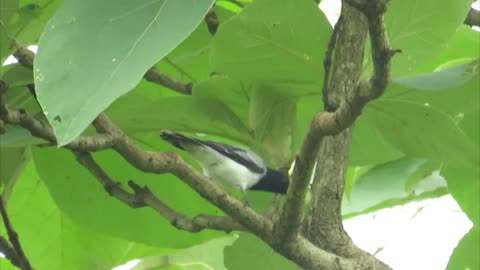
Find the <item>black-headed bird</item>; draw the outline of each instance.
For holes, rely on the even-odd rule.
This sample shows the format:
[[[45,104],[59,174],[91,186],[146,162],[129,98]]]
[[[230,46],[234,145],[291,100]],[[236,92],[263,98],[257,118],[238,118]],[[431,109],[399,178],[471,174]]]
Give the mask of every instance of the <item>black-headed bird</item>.
[[[213,141],[206,141],[185,136],[181,134],[168,130],[164,130],[160,133],[162,138],[176,147],[186,151],[200,164],[203,169],[203,174],[222,186],[237,188],[241,190],[244,194],[248,190],[261,190],[276,193],[285,194],[289,185],[288,176],[279,171],[268,168],[264,160],[255,153],[243,147],[235,146]]]

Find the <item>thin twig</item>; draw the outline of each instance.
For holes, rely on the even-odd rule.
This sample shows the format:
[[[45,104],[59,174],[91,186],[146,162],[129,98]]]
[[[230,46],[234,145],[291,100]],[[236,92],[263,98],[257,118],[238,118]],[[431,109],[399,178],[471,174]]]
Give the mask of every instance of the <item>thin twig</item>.
[[[150,68],[144,76],[144,78],[148,81],[153,82],[158,84],[185,95],[191,95],[192,91],[193,85],[192,83],[185,83],[178,80],[174,78],[160,72],[154,68]]]
[[[20,265],[21,270],[33,270],[33,269],[25,254],[19,241],[19,239],[18,235],[15,230],[14,230],[7,213],[2,196],[0,194],[0,213],[2,217],[4,225],[6,229],[8,237],[12,247],[16,254],[18,258],[17,261]]]
[[[122,187],[121,183],[113,180],[98,164],[88,152],[74,152],[79,163],[83,165],[104,187],[107,192],[112,196],[133,208],[149,206],[169,221],[173,225],[179,229],[191,232],[198,232],[204,229],[211,229],[224,231],[228,233],[234,230],[245,230],[242,226],[229,217],[212,216],[204,215],[200,215],[192,219],[176,211],[156,196],[146,187],[142,187],[131,180],[127,183],[133,191],[133,193],[128,192]]]

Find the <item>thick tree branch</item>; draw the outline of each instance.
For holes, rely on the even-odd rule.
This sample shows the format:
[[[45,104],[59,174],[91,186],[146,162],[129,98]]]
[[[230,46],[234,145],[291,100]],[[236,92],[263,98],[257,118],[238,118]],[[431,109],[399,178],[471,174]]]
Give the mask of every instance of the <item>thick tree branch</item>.
[[[275,233],[280,241],[288,241],[296,236],[302,221],[302,215],[304,211],[306,193],[320,144],[325,136],[337,135],[352,125],[368,101],[379,97],[384,91],[390,79],[390,58],[396,51],[390,49],[387,36],[383,22],[383,13],[386,9],[386,1],[368,1],[364,2],[352,0],[355,6],[364,8],[368,23],[372,45],[372,56],[374,64],[374,76],[367,82],[353,84],[352,94],[344,101],[340,101],[340,107],[334,112],[320,112],[313,119],[303,144],[297,157],[292,175],[292,181],[287,193],[287,197],[278,222],[275,227]],[[333,205],[339,205],[342,201],[338,197]],[[338,39],[336,32],[342,30],[335,30],[332,39]],[[342,21],[340,21],[338,27],[342,27]],[[355,41],[363,44],[363,40]],[[331,101],[330,97],[323,100]],[[323,87],[330,87],[327,83]],[[331,41],[332,45],[337,41]],[[358,59],[362,59],[362,53]],[[324,94],[329,90],[324,90]]]
[[[2,217],[4,225],[5,226],[9,241],[12,245],[7,245],[7,241],[3,238],[1,239],[2,241],[1,245],[4,250],[12,256],[10,259],[14,265],[19,266],[23,270],[33,270],[33,269],[24,252],[19,241],[19,238],[11,223],[6,210],[2,196],[0,196],[0,213]]]

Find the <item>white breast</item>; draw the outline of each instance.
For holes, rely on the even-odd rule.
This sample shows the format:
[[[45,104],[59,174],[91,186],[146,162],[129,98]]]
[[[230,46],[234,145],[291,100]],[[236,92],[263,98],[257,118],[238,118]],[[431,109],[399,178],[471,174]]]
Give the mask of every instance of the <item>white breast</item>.
[[[194,158],[199,162],[203,169],[205,175],[220,185],[230,187],[241,189],[243,191],[248,189],[259,181],[264,175],[264,174],[253,173],[244,166],[228,158],[209,148],[201,148],[203,149],[191,153]]]

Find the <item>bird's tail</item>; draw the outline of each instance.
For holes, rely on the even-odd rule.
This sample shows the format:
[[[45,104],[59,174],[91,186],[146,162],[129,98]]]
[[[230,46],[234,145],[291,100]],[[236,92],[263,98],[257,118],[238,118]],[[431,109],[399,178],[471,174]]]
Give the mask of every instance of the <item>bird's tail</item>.
[[[189,146],[196,145],[200,145],[201,143],[195,139],[183,135],[169,130],[162,130],[160,134],[161,138],[166,141],[170,143],[176,147],[181,149],[184,150],[188,150]]]

